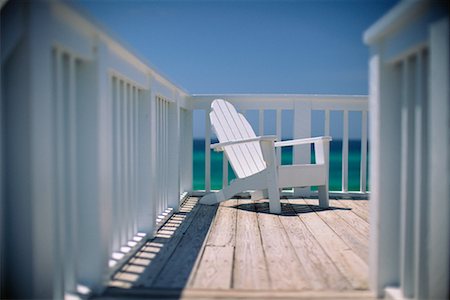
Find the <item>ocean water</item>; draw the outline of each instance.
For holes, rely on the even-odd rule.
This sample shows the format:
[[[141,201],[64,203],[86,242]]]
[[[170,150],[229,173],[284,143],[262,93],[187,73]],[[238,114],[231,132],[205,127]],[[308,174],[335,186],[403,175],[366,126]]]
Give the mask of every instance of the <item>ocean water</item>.
[[[348,187],[349,191],[360,191],[360,171],[361,149],[361,144],[360,140],[349,140],[348,172]],[[342,141],[338,140],[333,140],[330,144],[330,172],[329,185],[331,191],[338,191],[342,190]],[[205,180],[205,141],[200,139],[195,139],[193,145],[193,180],[194,190],[204,190],[205,186],[204,182]],[[221,189],[222,185],[222,153],[211,151],[211,189]],[[292,164],[293,151],[292,147],[283,147],[282,156],[282,164]],[[229,181],[235,178],[234,172],[232,170],[231,166],[229,166]],[[314,150],[311,146],[311,153],[312,163],[314,163]],[[366,159],[369,161],[369,154]],[[368,183],[367,190],[369,189]],[[213,143],[218,141],[212,141]]]

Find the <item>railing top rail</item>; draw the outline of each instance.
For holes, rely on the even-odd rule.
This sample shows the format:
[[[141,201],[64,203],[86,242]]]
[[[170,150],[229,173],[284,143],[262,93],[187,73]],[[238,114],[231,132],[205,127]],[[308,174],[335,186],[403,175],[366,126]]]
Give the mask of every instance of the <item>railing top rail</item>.
[[[312,109],[335,110],[340,110],[344,109],[351,110],[368,110],[368,96],[362,95],[323,95],[313,94],[309,95],[305,94],[195,94],[190,97],[193,105],[193,109],[208,109],[212,101],[218,98],[222,98],[233,103],[240,109],[293,109],[296,103],[308,105]]]
[[[423,11],[426,6],[430,4],[430,1],[402,1],[374,24],[370,28],[365,31],[363,38],[365,43],[369,45],[375,43],[382,38],[387,35],[403,26],[406,23],[415,15],[419,12]]]
[[[125,43],[115,36],[94,20],[81,8],[69,3],[61,2],[51,2],[52,8],[56,13],[56,17],[63,17],[63,22],[71,24],[77,28],[81,28],[86,32],[107,44],[109,49],[131,64],[135,66],[139,69],[143,70],[162,83],[175,90],[183,96],[188,96],[189,92],[172,81],[160,71],[153,66],[145,59],[131,50],[133,47],[128,47]]]

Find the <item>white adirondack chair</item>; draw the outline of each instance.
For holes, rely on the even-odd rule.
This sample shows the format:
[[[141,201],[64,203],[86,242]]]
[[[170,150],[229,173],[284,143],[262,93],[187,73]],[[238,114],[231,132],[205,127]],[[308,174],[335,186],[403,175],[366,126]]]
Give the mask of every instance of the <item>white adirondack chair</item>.
[[[201,198],[200,203],[210,205],[230,199],[238,193],[246,191],[257,191],[259,195],[268,194],[270,213],[281,214],[280,195],[280,188],[293,187],[318,186],[319,205],[325,208],[329,206],[328,191],[329,147],[330,136],[276,142],[277,136],[256,136],[251,126],[242,114],[238,113],[232,104],[222,99],[217,99],[212,102],[210,116],[212,126],[220,143],[211,145],[211,149],[218,151],[224,151],[237,177],[230,185],[215,193],[208,194]],[[278,165],[275,153],[275,147],[291,146],[314,143],[316,164]]]

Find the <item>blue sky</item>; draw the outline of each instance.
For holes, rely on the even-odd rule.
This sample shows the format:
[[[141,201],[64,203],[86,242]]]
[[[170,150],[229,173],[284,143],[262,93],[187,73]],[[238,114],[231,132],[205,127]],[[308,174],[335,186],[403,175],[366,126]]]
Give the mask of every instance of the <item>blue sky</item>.
[[[351,0],[257,1],[104,1],[77,1],[77,5],[89,13],[95,20],[177,84],[192,93],[265,93],[368,94],[368,49],[362,42],[362,33],[398,1],[394,0]],[[194,133],[202,129],[197,126]]]

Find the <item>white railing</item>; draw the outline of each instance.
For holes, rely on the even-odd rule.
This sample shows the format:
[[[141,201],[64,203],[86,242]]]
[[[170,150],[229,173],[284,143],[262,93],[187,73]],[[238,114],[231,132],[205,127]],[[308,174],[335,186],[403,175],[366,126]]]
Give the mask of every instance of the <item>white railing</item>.
[[[1,263],[2,295],[23,298],[52,298],[61,299],[68,294],[74,295],[100,291],[105,280],[139,245],[152,236],[157,227],[173,212],[179,210],[180,196],[192,190],[192,132],[192,113],[187,93],[172,83],[65,3],[44,1],[26,2],[9,1],[1,10],[1,20],[6,20],[8,35],[2,35],[2,99],[0,115],[7,116],[0,128],[5,135],[2,141],[5,151],[1,162],[8,171],[2,182],[5,192],[1,194],[1,218],[6,227],[1,229]],[[27,258],[22,255],[26,244]]]
[[[294,138],[311,137],[313,111],[324,111],[324,135],[330,135],[330,112],[334,111],[343,112],[342,143],[342,188],[341,192],[349,192],[348,185],[349,171],[348,173],[349,159],[349,112],[361,112],[361,123],[351,125],[361,127],[360,190],[355,192],[366,193],[367,187],[367,142],[368,138],[367,131],[367,123],[368,101],[366,96],[344,96],[322,95],[279,95],[275,94],[267,95],[250,94],[244,95],[228,95],[193,95],[191,98],[193,102],[193,109],[202,110],[209,114],[210,104],[215,98],[222,98],[233,103],[244,114],[248,111],[257,111],[258,120],[255,132],[260,135],[264,135],[265,112],[269,110],[275,111],[274,127],[279,140],[282,138],[282,111],[292,111],[293,115],[292,130]],[[212,134],[208,114],[205,115],[205,191],[211,191],[211,153],[210,146]],[[301,146],[294,146],[293,163],[310,163],[310,148]],[[228,173],[228,163],[225,156],[223,160],[222,177],[223,185],[227,185]],[[309,193],[309,189],[295,189],[293,193]],[[281,151],[277,153],[278,161],[281,161]]]
[[[447,299],[450,295],[450,223],[448,215],[450,211],[450,172],[449,139],[450,135],[449,62],[449,24],[448,3],[437,1],[402,1],[365,32],[364,40],[371,47],[370,73],[371,152],[373,156],[371,163],[371,250],[370,254],[371,286],[378,297],[405,299]]]

